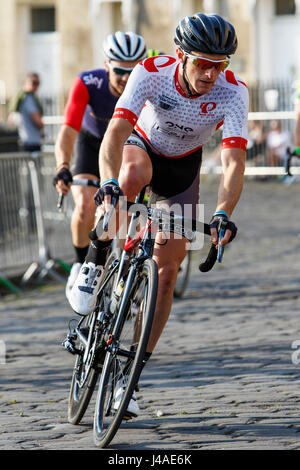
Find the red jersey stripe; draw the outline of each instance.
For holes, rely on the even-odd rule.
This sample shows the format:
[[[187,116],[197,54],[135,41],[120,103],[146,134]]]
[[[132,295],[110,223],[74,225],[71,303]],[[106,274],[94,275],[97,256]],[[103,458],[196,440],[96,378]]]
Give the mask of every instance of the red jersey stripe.
[[[83,117],[86,107],[89,102],[89,93],[87,88],[83,82],[79,77],[76,77],[73,82],[70,88],[67,101],[64,112],[64,124],[68,125],[74,129],[79,132],[80,130]]]
[[[244,150],[246,150],[247,145],[247,141],[245,138],[239,137],[229,137],[231,138],[226,138],[222,140],[222,149],[231,148],[240,148]]]
[[[123,118],[127,120],[128,120],[134,127],[136,123],[138,119],[138,118],[134,113],[129,110],[125,108],[116,108],[112,117],[113,118]]]
[[[238,83],[233,72],[230,70],[226,70],[225,72],[225,76],[227,81],[232,84],[238,85]]]

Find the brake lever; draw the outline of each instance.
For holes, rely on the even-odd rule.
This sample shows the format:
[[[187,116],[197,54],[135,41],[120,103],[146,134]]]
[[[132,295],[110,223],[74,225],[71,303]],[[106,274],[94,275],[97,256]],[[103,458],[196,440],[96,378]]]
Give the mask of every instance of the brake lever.
[[[220,264],[222,261],[222,260],[224,252],[224,246],[221,246],[220,243],[223,238],[225,234],[227,223],[227,221],[221,220],[220,221],[218,227],[219,240],[218,241],[217,260]]]
[[[110,210],[106,213],[105,213],[103,221],[103,231],[106,232],[108,231],[108,225],[116,204],[117,198],[113,197],[112,197],[111,201],[111,205]]]
[[[64,195],[62,194],[60,194],[58,198],[57,207],[58,211],[61,212],[63,211],[63,207]]]
[[[106,233],[108,230],[108,225],[111,217],[116,205],[119,198],[120,193],[120,189],[119,187],[115,187],[114,189],[113,187],[113,191],[115,195],[116,196],[112,196],[111,201],[111,205],[110,209],[106,214],[105,212],[103,223],[103,229]]]

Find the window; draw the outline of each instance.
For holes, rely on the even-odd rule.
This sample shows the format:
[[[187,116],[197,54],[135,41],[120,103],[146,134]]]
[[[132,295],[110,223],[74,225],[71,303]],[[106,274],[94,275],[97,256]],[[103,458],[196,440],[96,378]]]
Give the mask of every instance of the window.
[[[31,33],[50,32],[55,32],[55,8],[31,8]]]
[[[295,0],[275,0],[275,15],[295,15],[296,11],[296,4]]]

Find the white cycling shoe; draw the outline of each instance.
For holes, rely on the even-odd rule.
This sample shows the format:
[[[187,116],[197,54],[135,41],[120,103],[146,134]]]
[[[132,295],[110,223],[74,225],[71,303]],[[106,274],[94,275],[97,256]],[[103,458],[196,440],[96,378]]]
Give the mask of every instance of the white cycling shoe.
[[[73,264],[68,278],[65,290],[65,293],[68,300],[73,286],[78,276],[82,263],[77,262]]]
[[[77,313],[82,315],[86,315],[90,313],[94,308],[96,304],[98,289],[100,284],[103,267],[95,264],[91,262],[84,262],[74,283],[68,298],[70,304],[73,310]]]
[[[124,419],[130,419],[134,417],[137,417],[140,413],[140,409],[137,402],[136,398],[135,393],[133,393],[124,416]],[[114,410],[118,410],[119,407],[125,390],[124,383],[123,379],[121,379],[117,382],[114,397],[114,402],[113,406]]]

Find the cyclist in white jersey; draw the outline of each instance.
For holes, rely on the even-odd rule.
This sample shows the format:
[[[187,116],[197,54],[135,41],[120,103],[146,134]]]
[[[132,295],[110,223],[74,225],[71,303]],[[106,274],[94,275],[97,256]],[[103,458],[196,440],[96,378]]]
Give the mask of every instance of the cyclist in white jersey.
[[[211,239],[214,244],[218,243],[217,225],[222,218],[230,221],[221,245],[225,245],[234,238],[236,231],[234,223],[229,220],[242,192],[247,139],[248,93],[245,83],[227,68],[232,54],[237,50],[237,40],[234,27],[220,16],[198,13],[180,21],[175,34],[176,56],[160,56],[147,58],[136,66],[129,79],[126,88],[118,102],[100,148],[99,161],[101,178],[101,186],[94,199],[108,209],[113,187],[118,185],[129,201],[134,201],[136,195],[145,185],[150,184],[151,192],[150,202],[161,204],[192,204],[194,209],[198,201],[199,181],[202,147],[219,127],[223,126],[221,161],[224,170],[219,185],[216,209],[211,220]],[[186,239],[171,236],[166,244],[161,232],[157,236],[154,254],[159,270],[159,281],[156,311],[145,360],[150,357],[168,319],[172,304],[174,287],[179,267],[186,254]],[[75,283],[69,300],[73,310],[83,315],[89,313],[94,306],[102,268],[103,253],[110,242],[104,239],[91,242],[85,263]],[[128,406],[133,415],[138,415],[137,402],[132,400]]]

